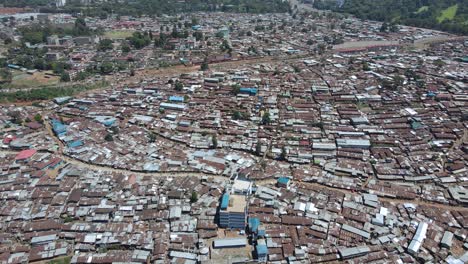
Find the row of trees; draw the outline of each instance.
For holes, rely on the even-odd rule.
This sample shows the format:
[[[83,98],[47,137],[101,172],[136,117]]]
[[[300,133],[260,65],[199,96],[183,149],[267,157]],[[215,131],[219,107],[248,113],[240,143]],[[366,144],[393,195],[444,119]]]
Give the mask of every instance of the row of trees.
[[[100,88],[109,85],[105,82],[101,82],[93,85],[80,85],[64,86],[60,86],[46,87],[28,90],[20,90],[13,92],[0,92],[0,102],[9,102],[26,101],[43,100],[47,100],[58,97],[67,96],[72,96],[78,93],[89,90]]]
[[[2,4],[7,7],[31,7],[38,8],[42,12],[48,13],[65,12],[75,14],[81,13],[86,16],[98,17],[104,19],[112,14],[138,16],[145,15],[155,15],[183,13],[202,11],[217,12],[221,11],[226,12],[267,13],[282,13],[290,11],[288,1],[276,0],[198,0],[184,1],[162,0],[144,0],[134,1],[130,0],[97,2],[90,6],[83,8],[83,4],[79,1],[71,1],[64,7],[60,8],[56,8],[46,0],[4,0]]]
[[[410,0],[406,1],[384,0],[377,1],[371,0],[346,0],[343,5],[337,5],[336,1],[322,0],[316,0],[313,5],[319,9],[330,9],[334,11],[348,13],[352,14],[362,19],[368,19],[381,21],[385,21],[389,23],[396,22],[413,26],[430,28],[442,30],[464,35],[468,34],[468,23],[465,22],[468,20],[468,0]],[[452,5],[459,5],[454,19],[440,19],[443,11]],[[388,30],[392,31],[391,24]]]
[[[73,26],[72,27],[66,26],[59,26],[47,23],[45,24],[32,24],[32,25],[19,28],[19,30],[22,35],[22,42],[28,42],[33,45],[36,44],[46,42],[48,37],[54,35],[63,36],[67,35],[76,36],[87,36],[95,34],[102,34],[102,30],[93,30],[89,28],[83,18],[77,18]]]
[[[289,11],[289,5],[287,1],[277,0],[201,0],[182,1],[162,0],[147,0],[133,1],[128,0],[120,2],[105,2],[95,5],[84,10],[85,15],[105,18],[110,14],[129,15],[133,16],[150,15],[174,14],[200,11],[217,12],[221,11],[226,12],[265,13],[283,13]],[[74,10],[82,6],[78,3],[73,3],[64,8]]]

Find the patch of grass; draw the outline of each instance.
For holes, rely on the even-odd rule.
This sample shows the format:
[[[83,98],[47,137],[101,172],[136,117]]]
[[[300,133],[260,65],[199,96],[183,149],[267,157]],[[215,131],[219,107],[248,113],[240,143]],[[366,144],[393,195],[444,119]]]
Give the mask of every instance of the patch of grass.
[[[33,74],[28,74],[25,72],[18,71],[14,70],[16,71],[12,71],[13,75],[12,82],[1,87],[13,89],[30,88],[35,88],[43,86],[54,85],[59,83],[59,77],[57,76],[46,75],[46,72],[37,72]]]
[[[108,31],[104,33],[104,37],[106,38],[113,39],[124,39],[128,37],[131,37],[134,31],[130,30],[116,30],[114,31]]]
[[[441,15],[437,17],[437,21],[440,23],[444,21],[445,20],[453,20],[457,12],[458,8],[458,4],[455,4],[442,11]]]
[[[91,85],[85,85],[79,84],[64,86],[59,85],[27,90],[20,90],[13,92],[0,92],[0,103],[13,102],[24,102],[40,100],[47,100],[52,99],[58,97],[68,96],[72,96],[81,92],[87,91],[100,88],[107,87],[109,83],[105,82],[102,82]]]
[[[65,257],[52,260],[50,260],[50,261],[46,263],[48,264],[69,264],[71,261],[71,257],[69,256]]]
[[[429,7],[430,6],[423,6],[419,8],[415,13],[417,14],[428,11]]]

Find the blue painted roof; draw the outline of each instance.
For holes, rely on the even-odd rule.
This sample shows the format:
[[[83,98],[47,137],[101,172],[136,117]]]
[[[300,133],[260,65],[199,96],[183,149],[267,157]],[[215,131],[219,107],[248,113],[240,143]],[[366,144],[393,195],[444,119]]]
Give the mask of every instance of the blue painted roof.
[[[221,202],[221,204],[220,208],[224,210],[227,209],[227,208],[229,204],[229,194],[225,193],[226,194],[223,194]]]
[[[256,88],[242,87],[244,88],[240,88],[240,92],[242,93],[246,93],[254,95],[257,94],[257,90]]]
[[[59,121],[55,119],[51,120],[52,126],[53,131],[57,134],[61,134],[66,132],[67,126],[63,124]]]
[[[263,236],[263,238],[266,234],[266,232],[264,228],[259,228],[258,230],[258,234],[256,235],[261,236]]]
[[[287,183],[291,180],[287,177],[280,177],[277,181],[278,183],[283,184],[289,184]]]
[[[184,102],[184,97],[180,96],[170,96],[169,99],[170,101],[177,102]]]
[[[257,245],[256,248],[257,255],[267,255],[268,253],[268,249],[266,245]]]
[[[83,145],[83,142],[80,140],[75,140],[77,141],[73,141],[68,144],[68,147],[73,148],[78,147]]]
[[[248,222],[250,231],[254,233],[257,233],[259,225],[260,225],[260,221],[259,218],[249,218],[249,221]]]
[[[107,116],[97,116],[96,115],[95,120],[98,122],[106,126],[111,126],[116,122],[116,118]]]

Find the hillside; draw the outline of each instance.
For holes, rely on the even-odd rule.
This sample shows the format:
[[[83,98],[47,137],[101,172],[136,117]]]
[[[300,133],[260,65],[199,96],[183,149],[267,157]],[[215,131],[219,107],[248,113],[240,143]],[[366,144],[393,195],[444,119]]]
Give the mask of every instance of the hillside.
[[[330,9],[334,11],[352,14],[362,19],[369,19],[381,21],[393,22],[407,25],[441,30],[458,34],[468,35],[468,0],[382,0],[378,1],[372,0],[345,0],[343,4],[336,4],[342,1],[330,0],[316,0],[314,6],[319,9]]]

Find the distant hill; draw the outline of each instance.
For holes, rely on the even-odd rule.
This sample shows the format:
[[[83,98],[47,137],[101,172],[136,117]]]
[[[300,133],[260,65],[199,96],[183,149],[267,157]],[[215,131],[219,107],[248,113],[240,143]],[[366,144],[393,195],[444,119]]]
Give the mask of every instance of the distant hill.
[[[315,0],[314,7],[320,9],[329,9],[334,11],[353,14],[359,18],[398,23],[412,26],[428,28],[441,30],[458,34],[468,35],[468,0],[346,0],[342,1],[332,0]]]

